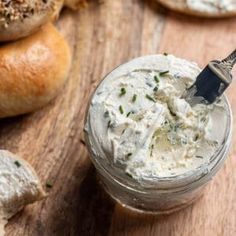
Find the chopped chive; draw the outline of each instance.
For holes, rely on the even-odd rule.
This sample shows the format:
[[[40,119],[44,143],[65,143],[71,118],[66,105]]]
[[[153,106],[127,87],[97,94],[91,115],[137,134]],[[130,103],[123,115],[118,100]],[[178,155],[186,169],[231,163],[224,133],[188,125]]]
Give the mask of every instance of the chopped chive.
[[[104,114],[105,119],[106,118],[109,117],[109,111],[106,111]]]
[[[154,79],[156,82],[157,83],[159,83],[159,79],[155,74]]]
[[[53,186],[53,184],[51,182],[47,181],[46,184],[47,189],[48,188],[52,188]]]
[[[199,138],[199,134],[196,134],[195,138],[194,136],[194,141],[197,141]]]
[[[137,97],[137,95],[135,93],[132,98],[132,102],[134,103],[136,101]]]
[[[126,129],[123,129],[122,133],[123,135]]]
[[[129,153],[128,152],[127,157],[129,157],[133,154],[131,153]]]
[[[156,102],[156,100],[152,97],[150,95],[146,94],[146,98],[150,100],[151,101]]]
[[[164,56],[168,56],[168,53],[164,52],[163,54]]]
[[[109,129],[111,126],[111,120],[109,120],[107,126]]]
[[[122,96],[126,94],[126,90],[123,86],[120,90],[120,95],[118,96]]]
[[[203,157],[198,155],[196,155],[196,158],[203,159]]]
[[[120,104],[119,109],[120,113],[123,114],[124,112],[123,108]]]
[[[13,163],[19,168],[21,166],[20,162],[17,160]]]
[[[154,87],[153,91],[157,92],[158,91],[158,87],[156,87],[158,86]]]
[[[126,172],[126,175],[132,178],[132,175],[131,174]]]
[[[132,112],[128,112],[126,116],[127,117],[129,117],[131,113]]]
[[[158,74],[161,76],[163,76],[169,73],[169,70],[161,72]]]
[[[151,145],[151,149],[150,156],[154,155],[153,154],[154,144]]]

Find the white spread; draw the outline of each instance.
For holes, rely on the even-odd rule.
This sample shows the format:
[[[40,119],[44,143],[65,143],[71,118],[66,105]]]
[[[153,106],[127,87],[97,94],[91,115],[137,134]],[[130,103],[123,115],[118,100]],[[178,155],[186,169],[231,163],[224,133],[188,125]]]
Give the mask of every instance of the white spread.
[[[199,11],[212,13],[213,12],[226,12],[236,10],[236,0],[186,0],[186,3],[189,8]]]
[[[210,158],[219,147],[224,138],[227,119],[224,106],[226,101],[223,98],[218,104],[209,106],[203,105],[198,105],[191,107],[181,96],[186,89],[193,83],[200,70],[196,64],[173,56],[157,55],[155,56],[147,56],[133,60],[117,68],[104,79],[95,92],[88,111],[87,122],[85,128],[92,151],[100,158],[106,158],[111,163],[124,170],[126,174],[137,180],[148,179],[153,179],[161,177],[168,177],[182,174],[195,169],[208,162]]]
[[[37,176],[28,164],[24,160],[20,159],[16,156],[9,152],[8,151],[0,150],[0,224],[4,219],[8,219],[12,216],[18,211],[22,209],[25,205],[31,203],[40,199],[43,195],[40,182]]]

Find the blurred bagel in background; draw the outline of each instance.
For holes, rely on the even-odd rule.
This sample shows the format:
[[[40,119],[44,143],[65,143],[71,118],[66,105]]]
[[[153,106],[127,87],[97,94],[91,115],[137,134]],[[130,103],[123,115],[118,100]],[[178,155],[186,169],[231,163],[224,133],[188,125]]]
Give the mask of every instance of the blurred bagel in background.
[[[80,9],[78,8],[85,7],[87,4],[87,0],[64,0],[64,5],[69,8],[75,10]]]
[[[29,35],[37,31],[42,25],[55,19],[56,19],[63,5],[63,0],[0,0],[0,42],[15,40]]]
[[[32,35],[14,42],[12,42],[1,45],[0,50],[0,118],[22,114],[34,111],[42,107],[55,97],[65,82],[69,71],[71,61],[70,50],[65,40],[54,26],[50,23],[42,27],[39,31]]]
[[[236,16],[236,1],[234,0],[156,0],[165,7],[166,7],[174,11],[175,11],[186,14],[198,16],[203,17],[211,17],[215,18],[226,17]]]

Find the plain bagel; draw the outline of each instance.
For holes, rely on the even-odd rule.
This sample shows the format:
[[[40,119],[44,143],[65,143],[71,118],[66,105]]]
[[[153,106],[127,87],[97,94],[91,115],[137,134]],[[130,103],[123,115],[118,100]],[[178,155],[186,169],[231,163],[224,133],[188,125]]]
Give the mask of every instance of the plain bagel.
[[[64,39],[54,26],[50,23],[43,27],[36,33],[26,38],[13,42],[1,45],[0,48],[0,117],[14,116],[25,113],[31,112],[40,108],[46,104],[55,97],[63,85],[68,75],[71,59],[69,47]]]
[[[15,40],[29,35],[35,32],[44,24],[56,18],[60,11],[63,4],[63,0],[15,0],[11,1],[7,0],[0,0],[0,41],[6,41]]]

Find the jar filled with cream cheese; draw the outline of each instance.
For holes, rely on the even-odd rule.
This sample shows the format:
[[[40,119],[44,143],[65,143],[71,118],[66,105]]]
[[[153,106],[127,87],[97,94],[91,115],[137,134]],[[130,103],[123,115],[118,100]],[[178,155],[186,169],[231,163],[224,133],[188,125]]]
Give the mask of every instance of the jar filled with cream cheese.
[[[135,59],[118,67],[105,77],[94,92],[88,107],[85,125],[85,133],[86,143],[90,153],[91,159],[97,170],[98,174],[105,189],[113,198],[124,206],[134,210],[158,214],[170,213],[188,205],[201,196],[205,185],[218,171],[227,157],[231,141],[232,125],[232,114],[227,98],[223,95],[214,105],[199,104],[192,107],[181,97],[185,90],[192,85],[200,71],[197,64],[169,55],[152,55]]]

